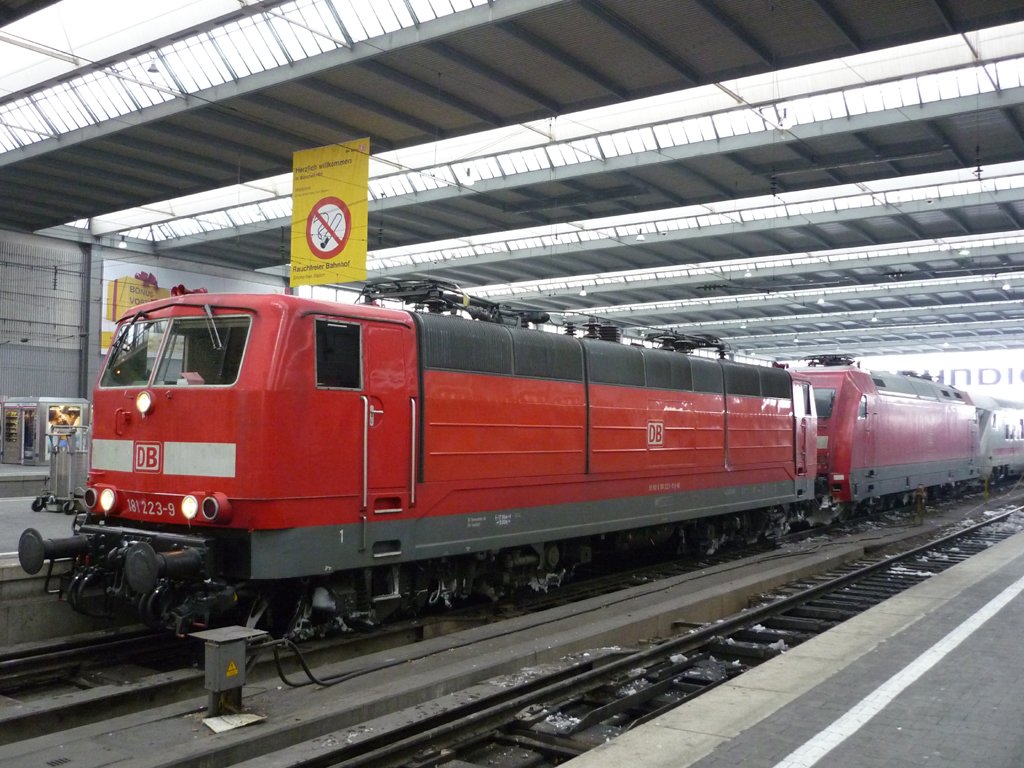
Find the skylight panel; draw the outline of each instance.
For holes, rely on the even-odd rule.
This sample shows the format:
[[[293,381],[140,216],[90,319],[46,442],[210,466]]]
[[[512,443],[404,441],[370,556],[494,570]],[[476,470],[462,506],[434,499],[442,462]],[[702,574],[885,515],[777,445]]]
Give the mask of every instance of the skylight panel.
[[[940,100],[942,96],[940,87],[939,76],[937,75],[923,75],[917,79],[918,91],[922,103],[928,103]]]
[[[509,157],[516,173],[526,173],[529,169],[522,153],[515,153]]]
[[[549,169],[551,165],[544,148],[538,148],[524,152],[524,160],[529,171],[535,171],[543,169]]]
[[[1020,87],[1022,80],[1021,81],[1022,64],[1020,59],[1000,61],[994,65],[990,64],[985,67],[990,71],[994,66],[995,72],[995,78],[1001,88],[1005,88]]]
[[[917,78],[902,80],[898,82],[902,106],[915,105],[920,104],[920,94],[917,81]]]
[[[208,87],[215,82],[224,82],[220,76],[213,80],[212,76],[223,72],[224,79],[231,79],[230,70],[222,63],[218,67],[207,51],[210,41],[205,41],[203,45],[194,44],[183,47],[179,52],[181,66],[174,69],[176,75],[187,92],[194,92]],[[232,45],[232,40],[225,34],[219,41],[219,45]],[[257,37],[254,30],[253,37]]]
[[[363,23],[362,15],[356,10],[348,0],[335,0],[334,5],[341,21],[353,42],[358,42],[366,39],[371,36],[367,31]],[[373,23],[379,25],[374,17]]]
[[[245,56],[231,41],[226,30],[216,30],[209,38],[209,44],[216,47],[221,59],[220,71],[224,73],[226,80],[237,80],[251,71]],[[191,53],[191,47],[185,40],[174,44],[161,54],[170,69],[180,80],[186,91],[199,90],[199,85],[191,74],[199,68],[192,66],[196,59],[195,53]],[[251,48],[247,46],[250,55],[254,55]]]
[[[159,239],[171,239],[179,237],[194,236],[204,233],[201,228],[197,219],[187,219],[159,225],[155,228],[162,237]]]
[[[550,164],[554,167],[562,167],[579,162],[577,153],[574,152],[572,147],[567,145],[550,145],[544,148],[548,156]]]
[[[828,106],[828,115],[833,119],[844,118],[848,117],[847,106],[846,101],[843,96],[842,92],[833,92],[824,96],[824,100]],[[790,117],[791,120],[798,121],[798,115],[794,113]]]
[[[642,141],[639,136],[639,131],[635,130],[621,132],[616,134],[616,146],[619,150],[619,154],[624,155],[633,154],[644,151],[644,147]]]
[[[371,197],[375,199],[379,199],[383,197],[393,197],[404,194],[407,194],[409,190],[402,178],[398,177],[375,180],[369,183]]]
[[[239,78],[263,70],[264,68],[254,48],[249,36],[236,27],[232,30],[225,28],[214,32],[211,37],[219,46],[226,60],[226,64],[233,73],[233,78]],[[177,59],[178,53],[177,46],[173,54]]]
[[[422,23],[438,17],[432,6],[433,4],[428,0],[408,0],[411,11],[418,23]]]
[[[134,106],[125,99],[123,92],[107,87],[94,87],[94,80],[86,78],[77,83],[62,85],[42,92],[47,103],[61,104],[65,101],[77,101],[84,109],[78,113],[82,120],[76,127],[82,127],[98,120],[104,120],[128,112]]]
[[[679,124],[681,131],[673,130],[672,135],[676,144],[696,143],[707,140],[714,140],[716,137],[713,120],[709,118],[702,118],[695,120],[686,120]]]
[[[953,74],[958,83],[961,96],[975,95],[981,93],[993,92],[994,88],[988,78],[980,76],[983,74],[980,68],[970,68],[955,71]]]
[[[675,146],[684,141],[686,137],[678,120],[670,123],[662,124],[653,127],[655,139],[660,148],[665,148]]]
[[[597,136],[599,147],[603,156],[606,158],[611,158],[619,156],[619,151],[614,136],[607,135]]]
[[[272,16],[267,22],[256,25],[256,30],[260,39],[254,42],[264,64],[264,69],[270,69],[291,63],[278,38],[273,27],[276,19]],[[263,48],[259,48],[259,40],[262,40]]]
[[[722,137],[731,137],[742,131],[736,124],[740,122],[736,120],[734,113],[717,113],[711,117],[717,134]]]
[[[455,185],[458,183],[451,167],[446,165],[440,166],[430,169],[429,174],[438,187],[449,185]]]
[[[487,158],[479,158],[473,159],[470,163],[473,167],[476,180],[488,180],[502,176],[501,170],[499,165],[493,157]]]
[[[413,20],[404,4],[404,0],[390,0],[386,2],[376,2],[371,5],[382,28],[388,33],[413,25]]]
[[[265,27],[267,37],[272,36],[276,46],[275,50],[279,50],[282,56],[290,63],[307,58],[311,54],[307,53],[297,38],[297,34],[311,34],[302,27],[298,19],[294,23],[275,14],[271,14]],[[314,46],[311,51],[312,55],[319,52]]]

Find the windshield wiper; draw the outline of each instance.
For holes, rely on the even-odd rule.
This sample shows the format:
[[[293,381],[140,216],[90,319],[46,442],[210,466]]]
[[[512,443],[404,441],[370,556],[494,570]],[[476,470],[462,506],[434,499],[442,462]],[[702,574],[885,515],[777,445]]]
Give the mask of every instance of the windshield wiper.
[[[134,324],[138,321],[140,317],[144,317],[149,313],[144,311],[137,311],[126,326],[122,326],[111,345],[108,355],[111,360],[116,360],[118,356],[127,342],[128,336]]]
[[[207,324],[210,335],[211,341],[215,350],[222,350],[223,346],[215,323],[213,314],[210,305],[204,303],[203,308],[207,320]]]

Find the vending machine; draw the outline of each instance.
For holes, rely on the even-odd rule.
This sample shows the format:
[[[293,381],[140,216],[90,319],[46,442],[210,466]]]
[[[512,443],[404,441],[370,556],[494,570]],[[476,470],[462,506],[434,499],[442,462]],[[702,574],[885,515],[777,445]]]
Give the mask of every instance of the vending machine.
[[[3,451],[2,460],[3,464],[44,465],[49,463],[54,429],[58,427],[74,427],[81,430],[87,430],[89,425],[89,401],[84,399],[39,397],[35,398],[9,398],[2,404],[3,422]]]

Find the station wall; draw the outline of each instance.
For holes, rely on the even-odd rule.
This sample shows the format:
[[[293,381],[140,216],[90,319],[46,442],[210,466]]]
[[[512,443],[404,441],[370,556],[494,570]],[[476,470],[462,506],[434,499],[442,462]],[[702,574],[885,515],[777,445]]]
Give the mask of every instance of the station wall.
[[[216,268],[167,256],[0,230],[0,398],[22,396],[90,398],[103,358],[100,341],[112,330],[114,315],[127,308],[109,301],[110,284],[144,274],[149,285],[167,288],[180,282],[214,291],[263,292],[284,291],[284,278],[225,268]],[[158,298],[170,292],[165,290],[148,298]]]
[[[66,241],[16,233],[0,232],[0,396],[41,396],[86,397],[89,342],[87,334],[90,301],[96,287],[92,272],[92,255],[88,246]]]

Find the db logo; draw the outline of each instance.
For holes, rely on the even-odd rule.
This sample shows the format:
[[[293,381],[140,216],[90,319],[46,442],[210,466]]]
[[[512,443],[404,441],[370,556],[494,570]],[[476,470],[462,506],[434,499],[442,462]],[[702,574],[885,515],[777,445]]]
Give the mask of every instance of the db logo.
[[[157,473],[161,472],[162,466],[162,447],[161,443],[137,442],[134,445],[134,470],[138,472],[148,472]]]
[[[664,423],[661,421],[649,421],[647,425],[647,444],[649,447],[656,446],[664,446]]]

